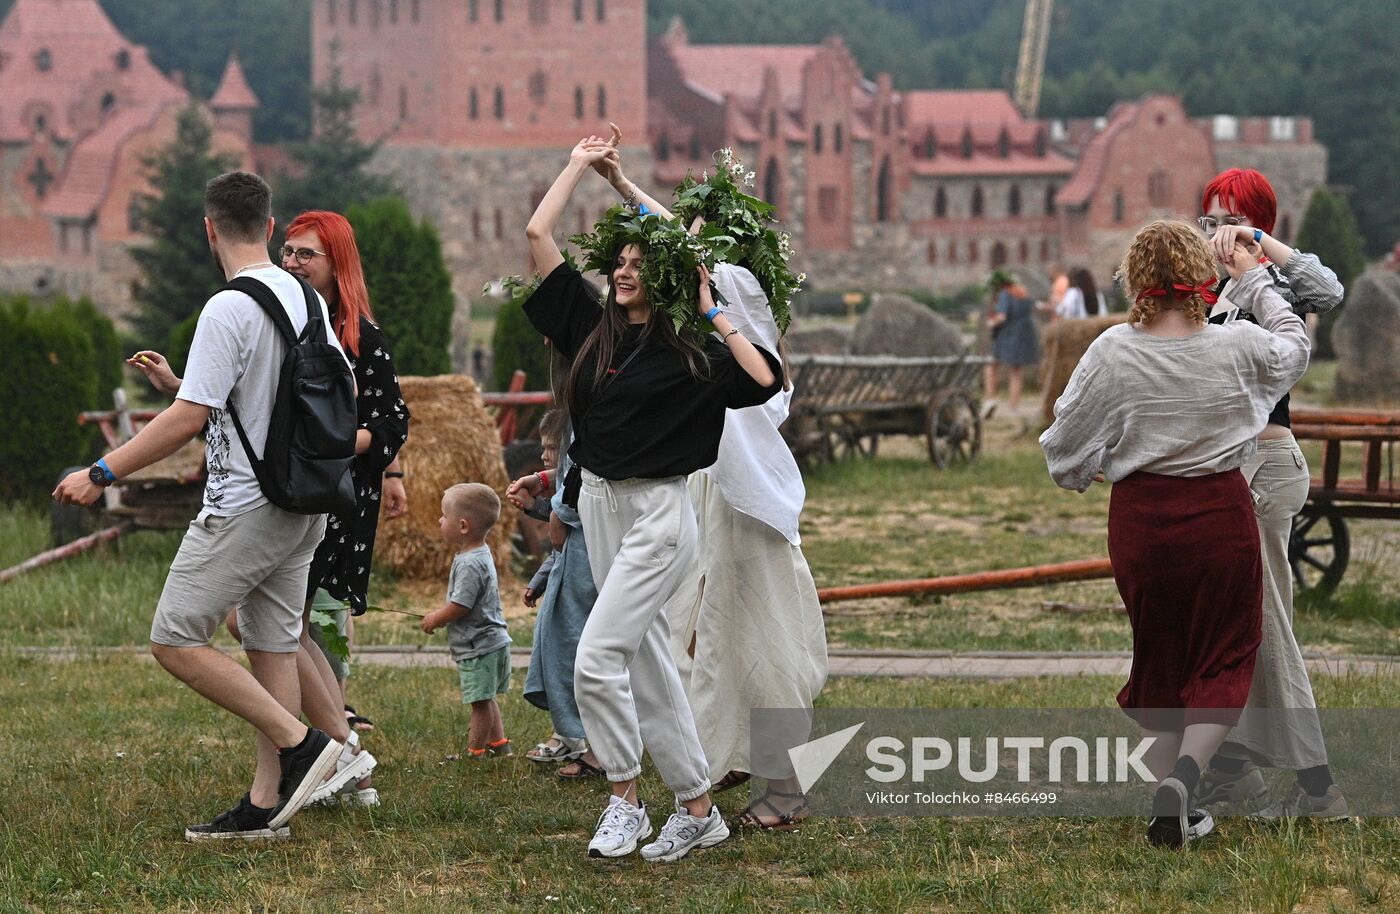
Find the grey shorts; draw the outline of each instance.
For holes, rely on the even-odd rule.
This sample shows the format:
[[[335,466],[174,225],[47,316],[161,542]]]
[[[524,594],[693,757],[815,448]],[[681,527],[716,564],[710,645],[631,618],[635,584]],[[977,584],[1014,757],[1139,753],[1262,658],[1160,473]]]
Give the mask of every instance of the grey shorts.
[[[268,503],[229,518],[202,511],[189,526],[169,572],[153,621],[150,638],[153,643],[177,647],[206,646],[233,607],[239,609],[239,628],[244,649],[280,653],[296,652],[300,638],[309,564],[325,531],[325,515],[293,515]]]

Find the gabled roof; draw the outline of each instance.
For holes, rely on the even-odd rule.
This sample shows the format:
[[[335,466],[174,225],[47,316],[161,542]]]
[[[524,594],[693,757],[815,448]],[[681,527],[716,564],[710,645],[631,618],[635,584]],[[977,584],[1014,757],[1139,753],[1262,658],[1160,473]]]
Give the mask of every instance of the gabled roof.
[[[937,132],[941,128],[955,127],[959,130],[966,125],[996,129],[1003,125],[1014,125],[1026,123],[1006,90],[910,90],[902,93],[905,105],[906,124],[912,137],[918,133],[920,127],[932,125]]]
[[[128,108],[109,118],[102,126],[79,141],[70,154],[63,170],[61,182],[52,196],[43,204],[42,211],[46,217],[63,219],[85,219],[93,215],[107,197],[119,161],[122,147],[133,134],[151,127],[164,109],[151,106]]]
[[[235,54],[231,54],[217,90],[209,102],[210,109],[215,111],[224,110],[250,110],[259,107],[258,100],[248,83],[243,70]]]
[[[763,89],[765,69],[773,68],[786,104],[795,104],[800,95],[803,67],[823,50],[820,45],[704,45],[670,44],[668,50],[687,83],[704,88],[717,95],[730,95],[746,100],[757,99]]]
[[[111,91],[118,108],[134,105],[162,105],[187,99],[187,91],[163,75],[149,60],[145,49],[128,41],[118,31],[95,0],[17,0],[0,26],[0,113],[0,142],[23,142],[32,136],[33,118],[42,111],[48,132],[61,141],[71,141],[99,124],[95,100]]]
[[[1111,111],[1108,125],[1088,142],[1079,156],[1078,165],[1072,178],[1056,194],[1057,204],[1065,206],[1083,206],[1089,202],[1096,188],[1100,185],[1107,162],[1109,151],[1118,134],[1135,120],[1140,110],[1140,103],[1117,103]]]

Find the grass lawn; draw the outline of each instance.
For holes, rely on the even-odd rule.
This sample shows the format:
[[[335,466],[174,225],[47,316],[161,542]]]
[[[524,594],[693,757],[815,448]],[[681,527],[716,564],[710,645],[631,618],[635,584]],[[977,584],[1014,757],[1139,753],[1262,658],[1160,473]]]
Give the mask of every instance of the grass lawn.
[[[583,850],[606,791],[601,783],[561,784],[521,758],[476,764],[460,761],[466,720],[450,671],[361,667],[353,688],[381,725],[366,743],[382,762],[376,780],[385,802],[379,810],[309,809],[294,820],[292,840],[271,845],[212,848],[184,843],[182,826],[232,803],[250,776],[251,735],[148,661],[127,657],[60,663],[9,656],[0,673],[0,903],[2,914],[111,911],[288,912],[638,911],[1243,912],[1394,911],[1400,904],[1400,824],[1393,818],[1269,827],[1238,819],[1222,820],[1217,837],[1185,854],[1149,848],[1138,819],[816,819],[793,834],[744,835],[672,866],[589,860]],[[850,707],[1109,706],[1117,682],[1083,677],[991,683],[843,679],[831,682],[821,702]],[[1316,683],[1323,705],[1393,706],[1400,697],[1397,679],[1320,679]],[[508,732],[521,749],[547,734],[547,718],[513,693],[503,707]],[[648,773],[640,791],[664,815],[665,788]],[[727,813],[742,802],[742,790],[722,798]]]
[[[819,586],[937,576],[1106,556],[1107,487],[1094,486],[1084,496],[1058,489],[1049,479],[1033,433],[1023,433],[1014,419],[990,422],[981,458],[967,468],[938,471],[925,459],[919,439],[883,439],[879,458],[825,466],[809,476],[802,545]],[[931,598],[893,598],[832,604],[826,611],[831,645],[867,648],[970,650],[1117,650],[1131,647],[1127,618],[1108,609],[1121,604],[1111,580]],[[99,645],[143,643],[168,564],[178,545],[178,533],[141,532],[91,554],[67,560],[0,586],[0,644]],[[1400,601],[1400,523],[1352,520],[1352,562],[1337,598],[1300,610],[1296,628],[1300,641],[1311,648],[1356,653],[1396,653]],[[32,512],[0,511],[0,568],[19,561],[46,545],[47,517]],[[372,603],[424,612],[439,605],[446,581],[400,582],[380,573],[373,581]],[[356,625],[360,643],[425,643],[412,618],[372,612]],[[506,581],[501,588],[517,644],[530,643],[534,614],[520,603],[523,581]],[[1103,608],[1071,614],[1045,611],[1047,601]],[[1359,448],[1344,461],[1343,474],[1359,474]],[[1309,458],[1316,466],[1321,454],[1309,445]]]

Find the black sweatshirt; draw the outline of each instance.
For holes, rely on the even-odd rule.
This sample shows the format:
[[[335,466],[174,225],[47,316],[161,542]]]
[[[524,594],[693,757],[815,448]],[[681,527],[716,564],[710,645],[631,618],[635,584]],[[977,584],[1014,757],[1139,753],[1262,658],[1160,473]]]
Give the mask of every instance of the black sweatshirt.
[[[699,380],[692,376],[683,355],[654,338],[646,340],[640,353],[609,379],[601,396],[591,387],[595,369],[594,356],[586,356],[578,377],[583,388],[576,397],[579,409],[571,412],[575,439],[568,456],[602,479],[678,477],[712,465],[716,460],[727,407],[737,409],[764,403],[782,388],[782,367],[775,356],[759,347],[775,378],[771,386],[761,386],[737,363],[727,346],[711,335],[704,342],[710,365]],[[579,273],[563,263],[550,273],[523,306],[533,326],[571,361],[604,315],[596,294]],[[620,368],[635,348],[644,326],[630,324],[609,368]]]

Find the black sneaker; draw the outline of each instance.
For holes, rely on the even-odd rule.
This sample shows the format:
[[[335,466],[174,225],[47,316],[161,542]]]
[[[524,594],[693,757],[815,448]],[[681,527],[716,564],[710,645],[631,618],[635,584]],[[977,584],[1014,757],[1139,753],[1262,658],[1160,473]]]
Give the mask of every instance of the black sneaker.
[[[311,728],[302,744],[296,748],[279,750],[279,761],[281,769],[278,791],[281,802],[274,812],[269,822],[269,827],[277,828],[283,825],[304,806],[335,766],[343,746],[318,729]]]
[[[270,822],[275,810],[256,807],[251,803],[250,796],[245,794],[233,808],[219,814],[210,822],[186,827],[185,840],[193,842],[217,840],[271,840],[289,838],[290,830],[286,825],[276,828],[271,827]]]

